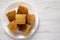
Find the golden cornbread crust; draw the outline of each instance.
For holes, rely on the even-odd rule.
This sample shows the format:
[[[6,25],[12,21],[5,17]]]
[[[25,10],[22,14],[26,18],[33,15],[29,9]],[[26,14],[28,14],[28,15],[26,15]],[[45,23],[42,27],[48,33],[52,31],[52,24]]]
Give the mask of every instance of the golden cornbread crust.
[[[20,5],[18,8],[17,13],[20,14],[27,14],[28,13],[28,9],[25,7]]]
[[[6,14],[7,17],[10,22],[13,22],[11,21],[15,20],[16,11],[14,10],[11,11],[7,13]]]
[[[15,20],[11,22],[6,26],[8,27],[10,31],[15,32],[18,28],[17,24],[16,24]]]
[[[16,14],[16,18],[15,16],[16,22],[18,24],[26,24],[26,14]]]

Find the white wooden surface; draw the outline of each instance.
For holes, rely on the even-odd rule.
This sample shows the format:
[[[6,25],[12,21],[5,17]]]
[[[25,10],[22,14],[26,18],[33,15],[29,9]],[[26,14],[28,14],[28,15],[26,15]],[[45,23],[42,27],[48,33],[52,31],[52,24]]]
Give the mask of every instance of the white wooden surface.
[[[11,3],[12,2],[21,1],[25,1],[33,3],[35,6],[36,4],[37,10],[38,8],[40,21],[39,27],[36,33],[32,38],[26,40],[60,40],[60,0],[0,0],[0,16],[2,11],[3,13],[3,10],[7,4]],[[16,40],[10,37],[5,33],[3,28],[1,24],[1,22],[0,23],[0,40]],[[0,20],[1,21],[1,18]]]

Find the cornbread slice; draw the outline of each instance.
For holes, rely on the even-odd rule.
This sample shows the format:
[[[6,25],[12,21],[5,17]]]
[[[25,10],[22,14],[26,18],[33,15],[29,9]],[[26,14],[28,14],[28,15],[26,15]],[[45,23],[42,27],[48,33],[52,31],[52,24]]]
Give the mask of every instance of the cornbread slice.
[[[26,22],[26,14],[16,14],[16,18],[15,16],[16,22],[18,24],[25,24]]]
[[[18,8],[17,13],[20,14],[27,14],[28,13],[28,9],[25,7],[20,5]]]
[[[31,25],[26,24],[24,25],[20,25],[19,30],[20,31],[25,35],[28,35],[30,31],[31,27]]]
[[[15,20],[11,22],[7,25],[7,26],[11,32],[15,32],[18,28],[17,24],[16,24]]]
[[[6,14],[7,17],[10,22],[12,22],[15,18],[16,12],[17,11],[14,10],[10,11],[7,13]]]
[[[33,24],[35,21],[35,15],[33,14],[27,14],[27,23],[29,24]]]

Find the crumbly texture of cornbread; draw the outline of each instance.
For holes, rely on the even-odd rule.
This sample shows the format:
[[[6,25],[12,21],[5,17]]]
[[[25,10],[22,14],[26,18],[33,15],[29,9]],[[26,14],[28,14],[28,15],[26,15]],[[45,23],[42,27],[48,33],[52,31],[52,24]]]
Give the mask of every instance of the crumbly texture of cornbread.
[[[33,14],[27,14],[27,23],[30,24],[34,24],[35,20],[35,15]]]
[[[15,20],[11,22],[7,25],[7,26],[11,32],[15,32],[18,28],[17,24],[16,24]]]
[[[13,11],[10,11],[7,13],[6,14],[7,17],[10,22],[13,22],[11,21],[15,20],[16,11],[15,10],[11,10]]]
[[[20,5],[18,8],[17,13],[20,14],[27,14],[28,13],[28,9],[25,7]]]
[[[15,19],[16,19],[16,23],[19,24],[25,24],[26,22],[26,14],[16,14]]]

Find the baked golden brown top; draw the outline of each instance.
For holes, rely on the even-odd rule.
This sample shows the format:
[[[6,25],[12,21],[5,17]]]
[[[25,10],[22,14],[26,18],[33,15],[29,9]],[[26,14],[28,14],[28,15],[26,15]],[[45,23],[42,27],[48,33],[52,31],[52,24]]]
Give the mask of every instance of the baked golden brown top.
[[[28,9],[25,7],[20,5],[18,8],[17,13],[20,14],[27,14],[28,13]]]
[[[14,20],[15,20],[16,11],[14,10],[7,12],[6,15],[9,21],[12,22]]]

